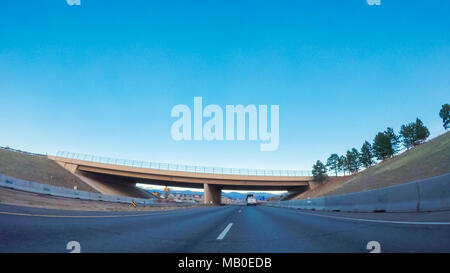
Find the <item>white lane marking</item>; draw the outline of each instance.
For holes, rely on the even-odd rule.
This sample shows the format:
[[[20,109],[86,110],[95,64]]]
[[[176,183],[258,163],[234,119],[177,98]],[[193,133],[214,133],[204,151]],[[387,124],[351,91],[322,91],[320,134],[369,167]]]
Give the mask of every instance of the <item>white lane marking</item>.
[[[450,225],[450,222],[418,222],[398,221],[381,220],[369,219],[364,219],[358,218],[342,217],[326,215],[323,215],[311,213],[302,212],[298,211],[298,213],[309,215],[317,216],[321,217],[338,219],[349,220],[366,222],[385,223],[400,224],[421,225]]]
[[[234,223],[229,223],[227,226],[217,238],[216,240],[222,240],[226,235],[231,228],[233,224]]]

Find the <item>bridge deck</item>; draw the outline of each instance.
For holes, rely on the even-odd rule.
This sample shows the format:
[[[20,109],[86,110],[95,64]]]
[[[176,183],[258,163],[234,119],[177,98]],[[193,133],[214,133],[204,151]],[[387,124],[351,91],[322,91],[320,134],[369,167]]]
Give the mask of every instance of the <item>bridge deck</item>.
[[[136,183],[159,184],[177,186],[203,187],[203,184],[211,184],[220,185],[224,188],[236,189],[241,188],[262,188],[278,190],[280,189],[284,190],[294,187],[305,187],[312,178],[308,176],[272,176],[223,174],[203,173],[145,168],[118,165],[54,156],[49,156],[49,158],[56,161],[61,164],[71,164],[79,171],[91,173],[132,178]]]

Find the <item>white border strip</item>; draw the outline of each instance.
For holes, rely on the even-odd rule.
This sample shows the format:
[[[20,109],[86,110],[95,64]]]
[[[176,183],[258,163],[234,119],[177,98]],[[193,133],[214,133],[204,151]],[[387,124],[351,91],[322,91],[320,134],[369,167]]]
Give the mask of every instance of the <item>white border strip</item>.
[[[450,225],[450,222],[420,222],[414,221],[410,222],[406,221],[396,221],[384,220],[368,219],[354,218],[346,217],[342,217],[326,215],[317,214],[299,211],[296,212],[302,214],[315,216],[329,218],[345,220],[358,221],[365,222],[384,223],[397,224],[418,225]]]

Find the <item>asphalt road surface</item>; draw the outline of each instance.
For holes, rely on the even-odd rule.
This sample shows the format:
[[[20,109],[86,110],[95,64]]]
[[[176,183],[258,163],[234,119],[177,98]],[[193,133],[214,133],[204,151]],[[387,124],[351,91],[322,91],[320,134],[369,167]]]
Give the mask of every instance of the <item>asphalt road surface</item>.
[[[51,210],[4,205],[0,205],[0,252],[71,252],[72,248],[67,249],[67,245],[71,240],[79,243],[81,252],[143,252],[210,253],[313,252],[369,252],[373,250],[383,252],[450,252],[450,211],[427,213],[352,213],[314,212],[259,206],[255,207],[235,206],[210,207],[167,211],[145,212],[96,212]],[[373,248],[367,246],[370,241],[375,241]]]

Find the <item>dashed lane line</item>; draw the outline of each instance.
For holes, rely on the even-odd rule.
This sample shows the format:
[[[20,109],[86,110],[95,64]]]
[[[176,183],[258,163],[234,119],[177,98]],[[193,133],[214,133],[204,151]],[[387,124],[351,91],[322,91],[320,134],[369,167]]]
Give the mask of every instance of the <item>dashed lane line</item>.
[[[229,223],[227,226],[217,238],[217,240],[223,240],[226,235],[231,228],[233,224],[234,223]]]

